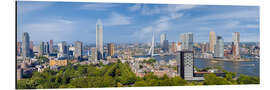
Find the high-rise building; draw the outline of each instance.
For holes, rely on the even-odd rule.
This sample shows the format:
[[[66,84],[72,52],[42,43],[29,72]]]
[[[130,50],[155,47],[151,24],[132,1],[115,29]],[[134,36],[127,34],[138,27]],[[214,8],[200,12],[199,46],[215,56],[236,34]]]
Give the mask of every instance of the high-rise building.
[[[169,42],[170,41],[166,40],[166,33],[162,33],[160,36],[160,46],[164,52],[168,52],[169,50]]]
[[[168,52],[169,50],[169,41],[168,40],[164,40],[162,49],[164,52]]]
[[[99,60],[103,59],[103,28],[101,20],[98,20],[96,26],[96,46],[97,56],[97,60]]]
[[[209,51],[212,53],[214,53],[214,49],[216,42],[216,36],[215,32],[211,31],[209,34]]]
[[[171,47],[171,53],[175,53],[177,51],[176,48],[176,43],[174,42],[172,42]]]
[[[187,33],[181,34],[181,38],[180,36],[182,44],[181,46],[183,47],[181,47],[182,51],[193,51],[193,33],[189,32]]]
[[[178,41],[177,44],[177,51],[181,51],[181,47],[183,46],[181,46],[182,44],[182,43]]]
[[[164,42],[166,39],[166,33],[162,33],[160,36],[160,46],[163,47],[164,43]]]
[[[49,42],[46,42],[44,45],[44,54],[49,55],[50,54],[49,49]]]
[[[33,56],[34,55],[33,48],[34,50],[34,46],[33,41],[30,41],[30,48],[29,46],[30,50],[30,56]]]
[[[65,41],[58,43],[58,48],[59,48],[57,56],[59,57],[57,58],[66,58],[68,53],[68,49],[67,45]]]
[[[53,53],[53,40],[50,40],[49,47],[49,52],[52,53]]]
[[[22,43],[21,42],[17,42],[17,56],[21,56],[22,48]]]
[[[40,44],[39,51],[39,55],[41,56],[45,54],[45,46],[43,40]]]
[[[33,41],[30,41],[30,47],[29,45],[30,50],[33,50],[34,44],[33,46]]]
[[[22,55],[25,60],[27,58],[30,57],[30,37],[28,33],[26,32],[23,33],[22,42]]]
[[[207,52],[209,47],[208,44],[209,43],[204,42],[202,43],[201,44],[201,51],[202,53],[206,53]]]
[[[75,48],[74,57],[78,59],[81,59],[82,57],[83,47],[83,43],[79,41],[76,41],[75,44]]]
[[[93,47],[91,49],[91,60],[95,61],[96,59],[97,61],[97,54],[96,49],[97,48]]]
[[[194,70],[193,61],[194,56],[192,51],[179,51],[181,52],[177,53],[177,71],[180,76],[184,79],[187,80],[191,80],[193,77],[193,72],[194,72],[193,68]]]
[[[232,45],[233,49],[232,47],[233,53],[233,58],[239,59],[240,57],[240,44],[239,46],[240,42],[240,33],[238,32],[234,32],[233,35],[233,40]]]
[[[23,77],[23,69],[22,68],[18,68],[17,71],[17,80],[21,80]]]
[[[224,41],[222,37],[221,36],[217,36],[216,40],[217,39],[216,41],[214,55],[215,57],[220,58],[224,57]]]
[[[114,56],[115,55],[114,52],[115,52],[114,49],[115,47],[113,43],[109,43],[108,46],[108,52],[109,56]]]

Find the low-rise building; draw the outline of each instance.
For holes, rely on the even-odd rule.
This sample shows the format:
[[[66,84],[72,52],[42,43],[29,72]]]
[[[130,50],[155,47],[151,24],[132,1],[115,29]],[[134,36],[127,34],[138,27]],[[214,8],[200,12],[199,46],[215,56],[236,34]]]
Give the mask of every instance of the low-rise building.
[[[65,66],[69,63],[68,62],[67,60],[50,60],[50,64],[48,65],[53,66]]]

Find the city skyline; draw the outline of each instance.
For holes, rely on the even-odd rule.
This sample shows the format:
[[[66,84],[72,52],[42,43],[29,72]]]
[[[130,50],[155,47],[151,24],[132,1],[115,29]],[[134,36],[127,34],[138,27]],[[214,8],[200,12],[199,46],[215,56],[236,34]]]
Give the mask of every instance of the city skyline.
[[[121,43],[132,43],[151,42],[152,31],[156,33],[155,39],[159,41],[159,37],[161,33],[166,33],[168,42],[173,42],[180,41],[179,35],[188,32],[193,32],[194,36],[194,42],[209,42],[209,32],[214,31],[218,35],[222,36],[225,42],[232,42],[232,32],[241,32],[241,38],[240,42],[259,42],[259,7],[255,6],[226,6],[204,5],[196,5],[154,4],[114,4],[92,3],[79,3],[57,2],[32,2],[18,1],[18,25],[17,36],[18,41],[21,41],[21,36],[23,32],[28,32],[34,42],[47,41],[51,40],[58,41],[80,41],[90,43],[96,43],[95,33],[96,23],[98,19],[101,19],[104,27],[103,35],[104,43],[114,42]],[[56,12],[60,10],[67,14],[65,14]],[[32,7],[38,7],[35,9],[28,9]],[[61,9],[56,9],[57,7],[61,7]],[[77,14],[76,12],[79,12],[83,14]]]

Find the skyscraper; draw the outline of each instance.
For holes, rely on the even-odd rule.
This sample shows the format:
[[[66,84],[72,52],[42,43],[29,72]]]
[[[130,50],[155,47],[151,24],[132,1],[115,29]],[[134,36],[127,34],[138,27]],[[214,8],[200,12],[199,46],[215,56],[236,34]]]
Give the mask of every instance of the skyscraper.
[[[50,54],[49,49],[49,42],[46,42],[44,45],[44,53],[48,55]]]
[[[172,42],[171,47],[171,53],[175,53],[176,51],[176,43],[174,42]]]
[[[53,40],[50,40],[49,47],[49,52],[52,53],[53,53]]]
[[[114,56],[114,47],[115,47],[113,43],[109,43],[108,46],[108,52],[109,56]]]
[[[216,42],[215,47],[214,56],[220,58],[224,57],[224,41],[222,37],[220,36],[218,36]]]
[[[30,57],[30,38],[28,33],[26,32],[23,33],[22,42],[22,55],[25,60],[27,57]]]
[[[63,41],[63,42],[58,43],[58,48],[59,48],[57,56],[59,57],[57,58],[66,58],[67,56],[67,55],[68,50],[66,42]]]
[[[233,35],[233,40],[232,44],[233,50],[233,58],[239,59],[240,57],[240,49],[239,45],[240,41],[240,33],[238,32],[234,32]]]
[[[164,40],[162,49],[164,52],[168,52],[169,50],[169,41],[168,40]]]
[[[76,41],[75,44],[75,48],[74,57],[78,59],[81,59],[82,57],[83,47],[83,43],[79,41]]]
[[[162,33],[160,36],[160,46],[163,47],[164,43],[164,42],[166,39],[166,33]]]
[[[29,43],[30,46],[29,47],[32,51],[34,46],[33,44],[33,41],[30,41],[30,45]]]
[[[21,42],[17,42],[17,56],[21,56],[22,48],[22,43]]]
[[[103,59],[103,28],[101,20],[98,19],[96,26],[96,44],[97,56],[97,60]]]
[[[201,51],[202,53],[206,53],[207,52],[209,47],[208,44],[209,43],[204,42],[202,43],[201,44]]]
[[[43,40],[40,44],[39,51],[39,55],[42,56],[44,55],[45,51],[45,46]]]
[[[177,51],[181,51],[181,47],[183,46],[181,46],[182,44],[182,43],[178,41],[177,44]]]
[[[193,33],[189,32],[187,33],[181,34],[181,38],[180,36],[182,42],[182,46],[181,44],[182,48],[181,46],[182,51],[193,51]]]
[[[93,47],[91,49],[91,60],[95,60],[93,61],[97,60],[97,54],[96,49],[97,48]]]
[[[216,36],[215,32],[211,31],[209,34],[209,44],[210,42],[209,47],[209,51],[212,53],[214,53],[214,49],[216,42]]]
[[[194,58],[193,53],[192,51],[179,51],[181,52],[177,53],[177,71],[180,76],[184,79],[187,80],[192,80],[193,76],[193,70],[194,72],[193,68],[194,70],[193,61],[193,56]]]
[[[166,40],[166,33],[162,33],[160,36],[160,46],[164,52],[168,52],[169,50],[169,42],[170,41]]]

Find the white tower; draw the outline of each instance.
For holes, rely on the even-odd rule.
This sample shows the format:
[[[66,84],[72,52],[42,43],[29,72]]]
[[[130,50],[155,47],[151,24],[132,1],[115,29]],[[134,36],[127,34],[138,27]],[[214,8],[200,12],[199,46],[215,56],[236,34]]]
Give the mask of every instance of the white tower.
[[[152,39],[152,43],[148,53],[149,56],[150,54],[152,58],[154,54],[154,43],[155,45],[154,38],[154,34],[153,32]]]
[[[98,19],[96,26],[96,43],[97,57],[98,61],[99,60],[103,58],[103,28],[102,23],[100,19]]]

